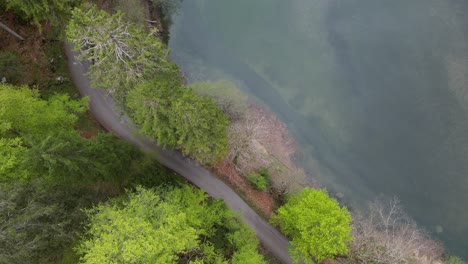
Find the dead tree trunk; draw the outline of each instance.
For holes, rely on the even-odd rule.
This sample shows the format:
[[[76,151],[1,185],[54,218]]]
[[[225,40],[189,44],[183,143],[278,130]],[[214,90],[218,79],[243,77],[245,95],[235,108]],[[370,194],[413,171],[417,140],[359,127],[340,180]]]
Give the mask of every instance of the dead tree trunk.
[[[22,41],[24,41],[24,38],[22,37],[18,34],[12,30],[4,24],[1,21],[0,23],[0,27],[4,29],[11,34]]]

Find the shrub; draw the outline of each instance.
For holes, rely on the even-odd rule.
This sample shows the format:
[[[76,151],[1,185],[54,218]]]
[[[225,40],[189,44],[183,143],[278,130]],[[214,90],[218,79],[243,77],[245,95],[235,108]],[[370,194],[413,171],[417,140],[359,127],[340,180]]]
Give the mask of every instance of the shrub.
[[[258,173],[252,173],[247,176],[247,179],[248,183],[255,187],[257,189],[265,192],[270,185],[271,181],[269,174],[268,169],[264,167],[260,167],[262,168],[259,168]]]

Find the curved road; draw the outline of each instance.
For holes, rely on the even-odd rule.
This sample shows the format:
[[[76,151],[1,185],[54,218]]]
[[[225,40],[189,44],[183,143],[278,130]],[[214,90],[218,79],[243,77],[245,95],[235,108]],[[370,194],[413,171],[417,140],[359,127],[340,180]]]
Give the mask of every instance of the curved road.
[[[176,172],[215,198],[220,198],[224,200],[228,207],[242,215],[244,220],[255,232],[264,247],[266,248],[283,263],[294,263],[288,254],[289,242],[283,235],[269,224],[252,209],[228,186],[205,169],[197,165],[192,161],[182,156],[180,153],[162,149],[149,139],[137,134],[137,129],[126,117],[121,115],[121,111],[110,97],[106,96],[105,91],[91,88],[89,80],[84,74],[87,72],[87,64],[76,61],[75,57],[76,53],[72,51],[72,47],[68,42],[65,46],[65,52],[68,58],[68,67],[73,79],[74,84],[82,96],[88,96],[90,100],[89,104],[91,112],[101,125],[121,138],[129,142],[147,153],[151,153],[157,161]]]

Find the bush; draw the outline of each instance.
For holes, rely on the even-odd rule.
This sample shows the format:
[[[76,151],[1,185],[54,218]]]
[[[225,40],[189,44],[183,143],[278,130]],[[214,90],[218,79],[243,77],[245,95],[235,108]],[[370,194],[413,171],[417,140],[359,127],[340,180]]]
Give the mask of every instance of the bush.
[[[268,169],[264,167],[260,167],[262,168],[259,168],[258,173],[252,173],[247,176],[247,179],[248,183],[255,187],[257,189],[265,192],[270,185],[271,181],[269,174]]]
[[[465,264],[466,262],[459,258],[455,256],[450,256],[447,261],[447,264]]]

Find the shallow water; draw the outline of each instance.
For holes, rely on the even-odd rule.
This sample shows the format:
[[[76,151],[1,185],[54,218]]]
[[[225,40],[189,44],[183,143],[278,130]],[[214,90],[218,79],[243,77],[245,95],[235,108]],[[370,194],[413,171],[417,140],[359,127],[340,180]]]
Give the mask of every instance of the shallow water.
[[[460,0],[349,0],[345,1],[333,0],[186,0],[174,20],[169,44],[174,58],[191,81],[202,80],[231,79],[271,109],[288,125],[302,149],[302,161],[309,174],[323,184],[334,190],[345,194],[352,206],[358,207],[378,195],[399,196],[409,214],[436,237],[442,240],[452,252],[468,259],[468,1]]]

